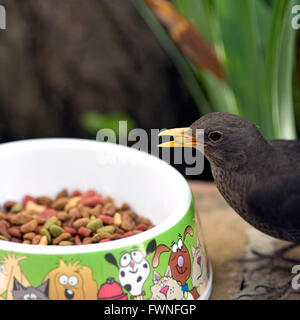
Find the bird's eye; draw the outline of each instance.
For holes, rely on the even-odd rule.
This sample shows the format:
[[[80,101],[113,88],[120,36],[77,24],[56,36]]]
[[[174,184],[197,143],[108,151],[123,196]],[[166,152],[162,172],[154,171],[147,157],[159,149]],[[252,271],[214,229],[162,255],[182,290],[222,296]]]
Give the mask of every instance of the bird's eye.
[[[209,140],[211,140],[213,142],[218,142],[222,137],[222,133],[221,133],[217,131],[213,131],[215,132],[210,132],[208,136]]]

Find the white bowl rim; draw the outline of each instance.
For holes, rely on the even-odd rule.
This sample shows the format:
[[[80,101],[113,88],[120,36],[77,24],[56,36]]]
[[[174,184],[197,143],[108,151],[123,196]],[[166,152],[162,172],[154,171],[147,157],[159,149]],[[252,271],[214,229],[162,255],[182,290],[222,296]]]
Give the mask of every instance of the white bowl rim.
[[[21,151],[30,148],[48,149],[49,147],[58,148],[76,148],[80,147],[83,150],[92,150],[100,144],[105,144],[105,148],[118,149],[125,152],[136,153],[136,156],[151,161],[155,164],[164,167],[164,171],[169,175],[174,175],[178,181],[178,185],[182,190],[182,200],[172,215],[168,217],[161,223],[151,229],[134,236],[109,242],[84,245],[58,246],[51,245],[45,246],[22,244],[0,240],[0,250],[18,253],[56,255],[81,254],[88,253],[109,251],[119,249],[130,246],[142,244],[146,241],[156,237],[175,226],[187,213],[192,203],[192,193],[187,181],[178,171],[166,162],[148,153],[131,148],[122,145],[96,141],[86,139],[68,138],[43,138],[39,139],[33,139],[10,142],[0,144],[0,152],[11,151],[16,152],[17,148]]]

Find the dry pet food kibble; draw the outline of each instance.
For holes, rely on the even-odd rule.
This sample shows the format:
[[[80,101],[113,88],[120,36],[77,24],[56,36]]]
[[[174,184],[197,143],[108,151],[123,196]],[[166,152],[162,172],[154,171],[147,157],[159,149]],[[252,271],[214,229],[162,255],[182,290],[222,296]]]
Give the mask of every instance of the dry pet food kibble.
[[[10,241],[19,243],[41,245],[77,245],[97,243],[101,243],[129,237],[148,230],[154,227],[149,219],[141,216],[132,211],[129,204],[125,202],[121,207],[116,204],[111,196],[104,198],[94,190],[89,190],[83,193],[78,190],[73,191],[69,196],[68,189],[62,189],[54,199],[43,195],[35,198],[27,194],[21,203],[13,201],[6,201],[3,205],[0,211],[0,240]]]

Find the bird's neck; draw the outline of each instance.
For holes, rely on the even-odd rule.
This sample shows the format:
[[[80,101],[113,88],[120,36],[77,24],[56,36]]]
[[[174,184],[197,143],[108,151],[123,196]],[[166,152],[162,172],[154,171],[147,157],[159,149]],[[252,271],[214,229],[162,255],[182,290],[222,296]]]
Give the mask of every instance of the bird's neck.
[[[219,191],[224,198],[231,207],[241,215],[243,215],[243,212],[241,212],[241,204],[245,201],[244,197],[247,187],[247,183],[245,179],[234,171],[227,170],[223,168],[211,164],[211,168],[213,177],[216,185]]]
[[[252,185],[256,183],[258,175],[263,176],[266,167],[270,173],[270,169],[273,165],[270,161],[270,159],[276,159],[276,152],[268,143],[263,150],[257,150],[257,152],[247,156],[241,165],[235,168],[223,166],[219,166],[214,162],[210,162],[214,180],[218,189],[224,198],[232,208],[236,211],[247,221],[247,208],[245,208],[246,198],[247,192]],[[275,166],[273,170],[276,170]]]

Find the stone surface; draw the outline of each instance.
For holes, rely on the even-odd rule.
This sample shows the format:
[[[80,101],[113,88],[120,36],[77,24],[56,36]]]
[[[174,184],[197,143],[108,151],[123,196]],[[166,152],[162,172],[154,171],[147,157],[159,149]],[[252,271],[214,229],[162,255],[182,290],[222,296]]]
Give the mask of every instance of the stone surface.
[[[253,249],[261,253],[269,255],[275,250],[287,244],[286,242],[279,241],[264,234],[256,230],[235,213],[224,200],[213,183],[209,183],[191,182],[190,184],[193,192],[197,208],[201,221],[206,245],[210,261],[213,267],[214,279],[213,292],[211,298],[213,300],[242,299],[266,299],[271,297],[257,295],[264,292],[264,288],[255,288],[259,285],[277,287],[286,283],[291,279],[291,269],[295,262],[290,263],[282,260],[258,259],[252,252]],[[297,248],[286,254],[291,258],[300,259],[300,250]],[[300,295],[293,292],[287,299],[300,299]],[[250,258],[251,259],[256,258],[256,261],[250,262],[243,261]],[[273,299],[277,298],[272,295]]]

